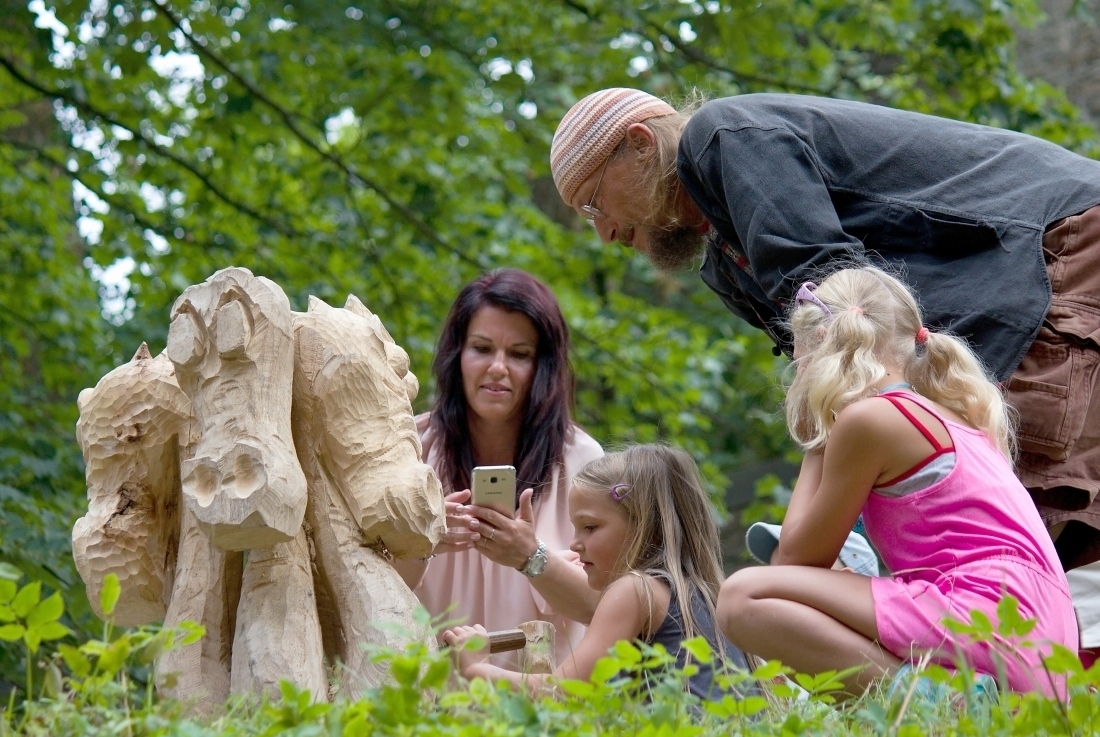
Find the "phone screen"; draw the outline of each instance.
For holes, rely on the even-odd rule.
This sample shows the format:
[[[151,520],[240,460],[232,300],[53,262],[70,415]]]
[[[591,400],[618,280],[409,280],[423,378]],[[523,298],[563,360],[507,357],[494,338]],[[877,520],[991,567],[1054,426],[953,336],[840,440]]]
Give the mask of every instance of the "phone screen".
[[[514,518],[516,501],[515,484],[515,467],[510,466],[481,466],[473,468],[472,477],[472,494],[471,503],[475,505],[490,508],[510,518]]]

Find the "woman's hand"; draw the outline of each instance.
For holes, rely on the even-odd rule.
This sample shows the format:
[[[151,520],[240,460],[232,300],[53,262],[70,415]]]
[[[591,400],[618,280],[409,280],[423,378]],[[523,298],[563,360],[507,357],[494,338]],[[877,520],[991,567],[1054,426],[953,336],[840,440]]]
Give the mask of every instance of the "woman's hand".
[[[484,627],[480,625],[455,627],[443,633],[442,640],[451,647],[460,672],[467,680],[478,676],[479,665],[488,663],[489,653],[488,633]],[[481,638],[484,642],[483,647],[476,649],[465,648],[466,643],[476,637]]]
[[[445,495],[446,531],[442,541],[436,547],[433,553],[438,554],[462,551],[472,548],[480,536],[470,526],[474,519],[462,511],[464,503],[469,500],[471,493],[468,489]]]
[[[517,569],[522,569],[538,547],[538,542],[535,536],[533,522],[532,489],[526,489],[521,493],[516,517],[512,519],[492,509],[476,506],[461,506],[458,513],[468,516],[468,525],[475,538],[474,545],[480,552],[495,563]]]

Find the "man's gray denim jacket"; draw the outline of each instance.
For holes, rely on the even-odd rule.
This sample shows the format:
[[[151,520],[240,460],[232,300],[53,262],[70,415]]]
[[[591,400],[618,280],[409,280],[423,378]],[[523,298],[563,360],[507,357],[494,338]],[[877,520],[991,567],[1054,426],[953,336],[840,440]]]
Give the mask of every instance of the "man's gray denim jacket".
[[[792,348],[781,324],[787,304],[800,284],[840,261],[883,263],[914,287],[930,328],[947,329],[968,340],[991,371],[1002,381],[1015,369],[1040,328],[1052,297],[1041,244],[1046,225],[1100,203],[1100,163],[1025,134],[856,102],[785,94],[752,94],[710,101],[694,114],[680,141],[677,173],[713,228],[700,275],[734,313],[769,333],[787,355]]]

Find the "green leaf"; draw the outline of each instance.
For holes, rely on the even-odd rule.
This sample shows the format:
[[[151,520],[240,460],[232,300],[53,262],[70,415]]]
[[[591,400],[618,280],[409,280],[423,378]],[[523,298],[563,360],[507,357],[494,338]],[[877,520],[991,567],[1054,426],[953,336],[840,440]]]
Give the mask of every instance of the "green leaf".
[[[65,644],[60,644],[59,651],[64,661],[72,673],[77,676],[82,678],[88,675],[91,669],[91,665],[89,660],[78,648]]]
[[[617,658],[624,662],[619,666],[626,665],[633,665],[641,662],[642,658],[641,650],[634,644],[625,640],[620,640],[615,643],[611,650]]]
[[[102,655],[107,650],[108,644],[98,640],[90,640],[80,645],[80,650],[88,655],[97,657]]]
[[[427,689],[440,688],[446,683],[451,671],[451,661],[446,658],[438,658],[431,663],[421,678],[420,685],[421,689]]]
[[[1043,658],[1043,662],[1050,672],[1056,674],[1079,674],[1084,672],[1080,658],[1077,653],[1073,652],[1061,645],[1055,644],[1052,648],[1051,654]]]
[[[0,640],[11,642],[19,640],[24,636],[25,629],[22,625],[16,624],[9,624],[7,625],[0,626]]]
[[[112,615],[119,598],[121,590],[118,578],[115,573],[108,573],[104,578],[100,595],[100,606],[103,613],[108,618]]]
[[[564,679],[559,682],[559,686],[565,694],[584,700],[591,697],[595,692],[595,687],[589,682],[571,679]]]
[[[704,710],[721,718],[727,718],[736,716],[743,717],[750,717],[765,709],[768,703],[766,698],[759,696],[750,696],[740,699],[727,695],[719,701],[710,701],[703,704]]]
[[[32,654],[37,653],[39,647],[42,639],[40,631],[36,628],[27,628],[24,632],[23,639],[28,649]]]
[[[753,672],[753,677],[762,681],[769,681],[781,675],[792,672],[791,670],[783,665],[779,660],[771,660],[756,668]]]
[[[620,659],[612,657],[605,657],[598,660],[594,666],[589,679],[593,684],[602,685],[615,676],[622,672],[624,664]]]
[[[416,684],[419,673],[420,664],[417,659],[406,657],[396,657],[391,665],[391,672],[395,680],[403,686],[410,687]],[[481,638],[483,642],[485,638]]]
[[[55,662],[50,662],[45,669],[45,677],[43,685],[43,692],[46,697],[52,699],[58,699],[63,695],[64,681],[62,674],[60,670]]]
[[[973,628],[974,626],[976,636],[986,638],[991,638],[994,632],[994,628],[992,622],[986,614],[980,610],[975,609],[970,612]]]
[[[41,581],[34,581],[21,588],[12,601],[11,606],[13,611],[18,618],[25,618],[32,609],[40,602]]]
[[[453,709],[470,706],[472,702],[471,695],[464,691],[452,691],[442,695],[439,699],[440,706],[445,709]],[[349,733],[345,730],[346,735]]]
[[[683,647],[688,650],[697,661],[704,664],[708,664],[712,662],[714,653],[710,645],[704,637],[699,636],[683,641]]]
[[[55,621],[61,617],[64,611],[64,604],[60,592],[56,592],[38,603],[27,615],[26,619],[27,625],[33,627]]]
[[[122,637],[110,644],[100,656],[96,666],[100,672],[112,677],[121,669],[129,655],[131,646],[130,640],[127,635],[123,635]]]
[[[15,566],[9,563],[0,561],[0,582],[16,582],[22,578],[22,571]],[[0,602],[5,602],[4,598],[0,598]],[[0,587],[0,591],[5,590]]]
[[[997,632],[1005,638],[1025,637],[1037,626],[1037,621],[1024,619],[1019,613],[1018,602],[1015,597],[1009,595],[1002,598],[997,607],[997,617],[998,621]]]
[[[14,611],[7,605],[0,604],[0,622],[11,622],[16,619]]]
[[[16,582],[6,579],[0,579],[0,605],[7,605],[15,595],[18,588]]]
[[[199,641],[205,635],[205,629],[202,625],[189,620],[185,620],[178,625],[178,629],[183,633],[176,642],[176,646],[181,647],[191,645]]]
[[[49,641],[56,640],[71,634],[71,630],[67,627],[58,622],[48,622],[36,628],[42,641]]]

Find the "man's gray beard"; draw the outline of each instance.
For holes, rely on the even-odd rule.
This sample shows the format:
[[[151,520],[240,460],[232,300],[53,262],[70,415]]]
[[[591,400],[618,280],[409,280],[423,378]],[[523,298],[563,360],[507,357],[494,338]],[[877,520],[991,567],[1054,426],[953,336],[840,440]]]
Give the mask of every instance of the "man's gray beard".
[[[644,226],[648,247],[646,256],[658,270],[668,273],[686,270],[703,254],[706,239],[692,227],[678,227],[671,229],[662,229],[651,226]]]

